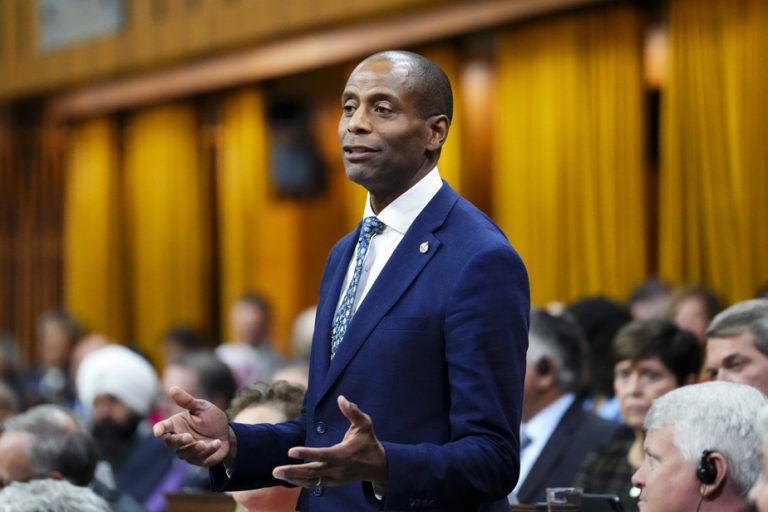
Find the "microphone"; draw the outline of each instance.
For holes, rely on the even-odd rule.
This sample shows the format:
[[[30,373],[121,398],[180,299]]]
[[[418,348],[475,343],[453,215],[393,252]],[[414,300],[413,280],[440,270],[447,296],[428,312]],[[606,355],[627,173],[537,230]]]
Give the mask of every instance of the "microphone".
[[[633,486],[629,491],[629,496],[634,499],[637,499],[641,495],[642,489],[636,486]]]

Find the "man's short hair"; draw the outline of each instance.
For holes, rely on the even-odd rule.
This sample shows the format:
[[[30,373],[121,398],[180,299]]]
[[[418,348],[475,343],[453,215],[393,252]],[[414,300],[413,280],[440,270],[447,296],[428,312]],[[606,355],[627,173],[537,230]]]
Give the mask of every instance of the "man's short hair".
[[[753,299],[740,302],[719,313],[712,321],[706,333],[707,338],[725,337],[739,334],[748,330],[753,336],[755,347],[768,358],[768,299]]]
[[[694,335],[688,331],[680,328],[672,321],[664,319],[650,319],[648,320],[636,320],[625,326],[618,332],[613,344],[613,354],[614,364],[624,360],[630,360],[634,362],[655,357],[659,358],[667,369],[675,375],[678,385],[683,385],[691,374],[699,374],[704,356],[702,347]]]
[[[723,381],[716,381],[680,387],[655,400],[644,421],[645,430],[674,426],[674,443],[684,458],[690,461],[699,460],[706,449],[722,454],[728,462],[729,476],[736,490],[745,497],[761,475],[762,468],[761,451],[761,441],[755,426],[758,409],[768,404],[768,398],[751,386]]]
[[[260,310],[266,318],[270,318],[272,311],[271,305],[268,299],[264,295],[254,292],[246,292],[239,296],[236,301],[236,304],[245,304]]]
[[[559,387],[566,391],[577,392],[582,391],[588,377],[588,364],[586,356],[587,346],[586,341],[579,326],[567,316],[555,316],[539,308],[533,308],[530,315],[528,361],[535,363],[546,357],[553,359],[557,367],[556,382]]]
[[[245,387],[238,392],[227,411],[228,418],[232,419],[245,409],[254,406],[268,404],[283,413],[288,420],[295,419],[301,415],[305,390],[303,386],[283,381],[277,381],[272,383],[262,382],[256,382]]]
[[[453,97],[450,82],[444,71],[437,65],[422,55],[407,51],[394,51],[390,50],[377,53],[365,59],[360,66],[370,61],[382,59],[395,63],[407,61],[409,65],[409,82],[417,96],[417,106],[420,116],[425,119],[435,115],[444,115],[451,121],[453,113]]]
[[[36,326],[38,335],[42,335],[44,327],[49,324],[57,324],[63,328],[71,342],[75,341],[85,334],[85,330],[76,318],[66,310],[58,308],[54,308],[46,311],[37,318]]]
[[[235,379],[229,367],[211,352],[207,351],[197,351],[183,354],[173,360],[170,365],[191,369],[196,374],[198,381],[198,397],[211,401],[218,396],[222,398],[225,405],[234,397],[236,389]]]
[[[77,486],[63,480],[41,479],[28,482],[14,482],[0,491],[0,512],[110,512],[109,504],[88,488]]]
[[[706,315],[710,319],[714,318],[717,314],[723,310],[723,300],[710,288],[703,285],[686,285],[676,289],[672,294],[668,308],[668,317],[672,320],[676,316],[683,302],[689,299],[694,298],[699,299],[702,303],[704,307]]]
[[[67,480],[76,485],[88,486],[93,478],[97,460],[97,453],[93,440],[84,425],[69,411],[61,407],[53,405],[42,405],[30,409],[26,412],[8,419],[4,425],[4,431],[19,431],[28,433],[35,437],[29,449],[28,456],[33,478],[47,478],[52,471],[57,471]]]

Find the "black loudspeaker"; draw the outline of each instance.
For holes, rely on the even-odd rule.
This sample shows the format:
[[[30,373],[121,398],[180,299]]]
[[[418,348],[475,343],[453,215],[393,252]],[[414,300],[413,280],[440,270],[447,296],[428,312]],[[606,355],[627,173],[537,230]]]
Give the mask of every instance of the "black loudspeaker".
[[[696,476],[700,482],[706,485],[710,485],[714,483],[717,477],[717,469],[715,463],[709,456],[714,452],[710,450],[704,450],[700,461],[696,471]]]
[[[546,375],[550,373],[551,369],[551,365],[549,361],[545,358],[541,358],[536,364],[535,369],[536,367],[536,372],[540,375]]]

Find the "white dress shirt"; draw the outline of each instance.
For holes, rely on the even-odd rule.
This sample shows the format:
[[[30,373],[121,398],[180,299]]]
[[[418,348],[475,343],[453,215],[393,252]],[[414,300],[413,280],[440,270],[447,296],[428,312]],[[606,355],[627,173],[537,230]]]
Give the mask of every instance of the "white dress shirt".
[[[527,477],[563,416],[575,400],[575,393],[566,393],[538,413],[526,423],[521,424],[521,432],[524,431],[531,441],[529,445],[521,451],[520,464],[520,476],[513,492],[515,496]]]
[[[352,310],[353,315],[367,294],[413,222],[440,189],[442,185],[442,180],[436,166],[418,182],[384,208],[378,215],[374,213],[370,203],[370,193],[367,197],[364,212],[364,217],[375,216],[386,225],[382,233],[372,237],[365,259]],[[356,246],[349,264],[337,305],[337,310],[345,294],[354,271],[357,250]]]

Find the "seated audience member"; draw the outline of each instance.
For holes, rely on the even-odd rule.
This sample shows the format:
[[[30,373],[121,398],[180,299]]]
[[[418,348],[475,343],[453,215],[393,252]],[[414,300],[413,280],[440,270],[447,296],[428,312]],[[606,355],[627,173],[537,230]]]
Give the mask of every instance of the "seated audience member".
[[[83,329],[75,318],[65,310],[55,309],[44,313],[37,319],[37,335],[38,341],[36,353],[37,360],[24,377],[24,386],[25,402],[29,405],[37,405],[43,403],[52,403],[67,406],[71,406],[74,396],[68,378],[68,368],[71,352],[75,344],[83,334]]]
[[[768,512],[768,407],[764,407],[757,413],[756,425],[756,429],[761,441],[762,450],[761,448],[763,467],[762,476],[752,488],[749,494],[749,499],[753,507],[759,512]]]
[[[129,496],[118,492],[106,483],[94,480],[94,473],[97,461],[96,449],[93,440],[87,430],[71,412],[59,406],[51,405],[40,405],[7,420],[0,438],[0,480],[4,486],[14,481],[23,482],[35,479],[64,479],[75,485],[82,486],[89,486],[100,496],[106,499],[114,512],[141,512],[145,509]]]
[[[639,488],[639,507],[642,512],[745,512],[748,508],[747,494],[761,476],[760,439],[754,426],[758,410],[768,403],[768,398],[750,386],[727,382],[707,382],[678,388],[657,399],[651,407],[644,422],[646,433],[644,444],[645,458],[632,478],[633,484]]]
[[[167,390],[174,386],[178,386],[194,396],[211,402],[224,411],[235,394],[235,380],[228,366],[216,357],[212,352],[204,351],[185,353],[172,361],[164,368],[162,380],[162,389]],[[183,410],[165,394],[162,405],[163,419]]]
[[[174,325],[165,334],[162,341],[162,347],[163,357],[166,365],[184,354],[203,351],[209,348],[204,336],[197,330],[184,325]]]
[[[224,411],[236,393],[235,382],[229,367],[208,351],[198,351],[180,355],[164,368],[162,379],[162,389],[158,406],[161,419],[165,419],[182,410],[168,395],[166,390],[173,386],[178,386],[194,396],[207,400]],[[209,476],[207,468],[193,465],[177,458],[174,462],[174,471],[183,474],[181,488],[185,489],[210,490]]]
[[[46,479],[41,479],[28,482],[15,482],[0,491],[0,512],[111,512],[108,504],[91,490],[87,488],[74,485],[64,480]]]
[[[293,355],[296,362],[302,362],[308,365],[311,350],[317,306],[313,305],[303,310],[295,319],[292,326],[292,335]]]
[[[586,458],[573,485],[584,488],[585,492],[612,494],[619,496],[626,510],[631,512],[637,510],[636,498],[631,495],[631,477],[643,461],[643,422],[653,400],[678,387],[695,382],[703,359],[702,348],[693,334],[676,326],[673,322],[663,319],[635,320],[620,330],[613,344],[614,374],[614,386],[621,405],[621,411],[627,426],[634,431],[634,438],[616,441],[597,449]]]
[[[0,382],[4,382],[13,392],[13,393],[20,401],[23,397],[22,374],[22,368],[19,350],[19,346],[14,336],[8,332],[0,331]]]
[[[13,416],[19,412],[20,406],[18,397],[14,390],[7,384],[4,381],[0,380],[0,424],[9,417]]]
[[[272,381],[274,382],[281,381],[286,381],[290,383],[299,385],[305,388],[308,386],[309,374],[309,367],[307,364],[295,363],[287,366],[275,372]]]
[[[603,418],[621,423],[620,410],[618,400],[614,395],[613,384],[613,371],[611,357],[611,346],[614,338],[619,329],[631,321],[631,317],[626,307],[616,301],[600,296],[583,298],[569,305],[564,314],[575,320],[581,328],[588,343],[588,354],[590,371],[588,395],[584,401],[585,409],[593,412]]]
[[[308,386],[309,370],[309,358],[311,349],[316,313],[316,306],[312,306],[302,311],[295,319],[292,328],[292,341],[294,356],[286,365],[275,372],[272,377],[272,382],[283,380],[300,385],[306,388]]]
[[[751,299],[734,305],[717,315],[710,325],[707,331],[706,357],[705,372],[711,379],[737,382],[750,385],[768,395],[768,299]]]
[[[238,388],[257,381],[270,381],[275,371],[282,367],[284,363],[283,357],[274,350],[270,337],[272,318],[271,308],[267,300],[262,296],[252,293],[245,293],[232,306],[230,314],[230,322],[235,339],[216,348],[216,356],[228,365],[234,374]]]
[[[233,422],[252,424],[263,423],[278,423],[297,418],[301,413],[305,388],[285,381],[277,381],[271,384],[260,382],[254,383],[239,391],[226,413]],[[233,496],[238,505],[237,512],[294,512],[301,488],[277,486],[253,490],[233,492]]]
[[[134,351],[119,345],[110,345],[93,352],[83,359],[77,375],[77,388],[80,400],[92,421],[91,429],[104,471],[113,473],[117,489],[130,495],[145,506],[150,512],[163,511],[166,505],[164,494],[182,488],[183,474],[175,470],[173,453],[165,449],[163,442],[153,436],[147,418],[154,404],[158,387],[158,377],[148,361]]]
[[[706,330],[712,320],[724,307],[722,301],[710,288],[700,285],[688,285],[679,288],[674,291],[670,300],[667,316],[679,326],[690,331],[695,335],[703,346],[706,340]]]
[[[628,308],[633,320],[645,320],[659,318],[664,318],[669,305],[671,294],[671,289],[667,284],[656,278],[649,278],[636,286],[631,293],[628,302]]]
[[[555,317],[538,308],[531,312],[521,429],[521,464],[519,481],[509,498],[524,503],[544,502],[546,487],[570,486],[584,458],[591,450],[620,436],[623,431],[622,425],[602,419],[583,409],[579,394],[584,388],[583,376],[587,368],[585,356],[586,345],[577,326],[563,317]]]

